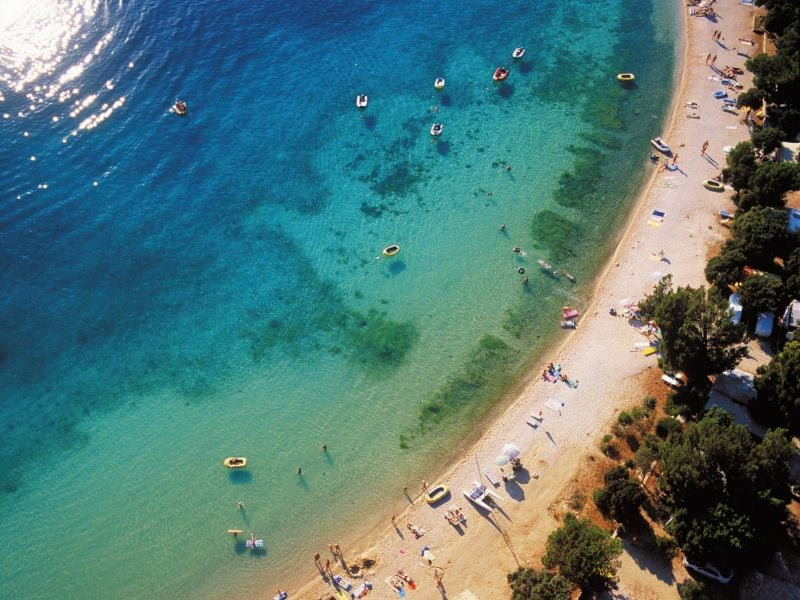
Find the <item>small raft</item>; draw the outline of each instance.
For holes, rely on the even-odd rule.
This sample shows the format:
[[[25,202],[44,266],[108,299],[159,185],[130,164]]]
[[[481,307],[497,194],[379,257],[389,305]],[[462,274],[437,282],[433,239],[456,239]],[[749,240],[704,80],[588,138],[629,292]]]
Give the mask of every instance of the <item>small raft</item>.
[[[498,67],[493,74],[493,80],[498,82],[506,79],[509,73],[509,70],[503,67]]]
[[[230,468],[241,468],[246,467],[247,463],[247,457],[227,457],[223,462],[224,466]]]
[[[387,246],[383,251],[383,255],[389,257],[394,256],[399,253],[400,249],[399,245],[393,244],[394,245]]]
[[[724,184],[719,181],[711,179],[703,180],[703,186],[707,189],[714,191],[724,191]]]

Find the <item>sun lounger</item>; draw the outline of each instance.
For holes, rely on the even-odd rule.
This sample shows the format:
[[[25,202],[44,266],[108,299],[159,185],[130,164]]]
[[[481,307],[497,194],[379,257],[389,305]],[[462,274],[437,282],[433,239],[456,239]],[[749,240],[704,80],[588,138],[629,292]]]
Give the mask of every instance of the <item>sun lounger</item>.
[[[530,419],[526,419],[526,423],[535,429],[538,428],[539,424],[539,422],[529,418]]]
[[[340,587],[346,591],[350,591],[353,587],[351,583],[344,579],[339,575],[333,577],[334,582]]]
[[[499,485],[498,480],[496,473],[495,474],[493,470],[490,469],[486,469],[488,470],[485,470],[484,474],[486,478],[492,485],[496,487]]]
[[[355,598],[357,599],[366,596],[372,589],[372,583],[368,581],[364,581],[362,584],[351,593],[351,598]]]
[[[642,351],[643,356],[649,356],[654,354],[657,352],[657,348],[653,346],[649,346]]]

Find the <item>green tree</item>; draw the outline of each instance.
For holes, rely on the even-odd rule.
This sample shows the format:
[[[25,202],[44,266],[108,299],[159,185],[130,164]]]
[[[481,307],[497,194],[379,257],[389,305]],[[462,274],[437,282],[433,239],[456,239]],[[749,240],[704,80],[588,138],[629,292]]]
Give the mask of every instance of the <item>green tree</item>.
[[[752,179],[752,189],[758,203],[763,206],[770,206],[783,207],[785,203],[785,197],[786,192],[800,188],[800,165],[786,162],[777,163],[766,162],[758,166]]]
[[[629,476],[627,469],[621,466],[617,466],[608,471],[604,477],[605,487],[598,489],[595,495],[595,502],[603,514],[621,523],[629,523],[639,516],[639,509],[645,498],[644,492],[639,484]]]
[[[765,267],[771,265],[777,249],[781,247],[785,241],[788,218],[787,213],[783,210],[766,207],[756,207],[741,215],[734,222],[732,228],[733,242],[753,266]]]
[[[516,572],[507,575],[508,584],[512,589],[512,595],[511,600],[570,600],[572,596],[573,585],[565,578],[560,575],[551,573],[545,570],[538,572],[533,569],[520,567]]]
[[[786,133],[786,139],[796,139],[797,135],[800,134],[800,110],[793,108],[788,108],[780,111],[777,118],[777,127]]]
[[[796,68],[798,64],[790,58],[783,54],[769,55],[761,53],[746,61],[746,68],[754,73],[754,85],[763,91],[768,102],[774,104],[794,103],[797,97],[792,95],[797,91],[797,83],[798,77]]]
[[[755,147],[765,154],[769,154],[781,147],[781,142],[786,139],[786,134],[782,131],[774,127],[767,127],[759,131],[755,131],[752,136],[752,142]]]
[[[757,88],[751,88],[740,94],[737,99],[737,107],[741,108],[744,107],[754,110],[758,110],[762,107],[763,101],[765,95],[763,91]]]
[[[588,519],[578,519],[573,513],[568,513],[565,517],[563,525],[551,533],[547,540],[546,552],[542,559],[543,564],[550,569],[558,569],[558,573],[581,588],[583,592],[607,590],[616,582],[616,574],[621,564],[619,557],[623,551],[622,542],[618,539],[613,539],[610,534],[594,524]]]
[[[745,279],[740,288],[741,304],[745,310],[756,312],[773,311],[777,310],[784,294],[784,289],[780,280],[767,275],[754,275]]]
[[[726,161],[728,166],[723,170],[723,176],[725,180],[730,183],[737,192],[743,189],[749,189],[757,167],[755,149],[751,141],[744,141],[736,145],[727,156]]]
[[[751,559],[755,552],[766,553],[775,544],[788,499],[787,476],[792,449],[782,430],[771,431],[759,445],[744,427],[734,424],[732,416],[717,407],[708,412],[701,421],[689,425],[681,435],[670,436],[663,444],[659,485],[673,517],[669,529],[685,552],[695,560],[711,560],[718,564],[734,566]]]
[[[794,435],[800,435],[800,341],[791,341],[786,344],[780,353],[775,356],[771,362],[758,368],[755,383],[757,394],[759,412],[767,418],[769,423],[784,426]]]
[[[707,375],[733,368],[746,353],[746,348],[743,343],[744,329],[732,323],[728,310],[728,303],[722,295],[710,293],[705,289],[680,288],[672,291],[671,276],[666,276],[656,287],[652,294],[639,303],[640,308],[647,317],[654,320],[660,329],[662,341],[661,347],[662,361],[665,367],[674,371],[683,371],[692,385],[703,389],[708,385]]]
[[[742,269],[747,263],[747,258],[734,242],[728,240],[723,245],[719,254],[708,261],[705,270],[705,275],[708,282],[722,290],[738,282],[742,275]]]
[[[786,291],[788,296],[795,299],[800,299],[800,247],[793,250],[785,262],[784,267],[784,279]]]
[[[701,582],[695,581],[690,579],[677,585],[679,596],[681,600],[714,600],[708,592],[705,585]]]

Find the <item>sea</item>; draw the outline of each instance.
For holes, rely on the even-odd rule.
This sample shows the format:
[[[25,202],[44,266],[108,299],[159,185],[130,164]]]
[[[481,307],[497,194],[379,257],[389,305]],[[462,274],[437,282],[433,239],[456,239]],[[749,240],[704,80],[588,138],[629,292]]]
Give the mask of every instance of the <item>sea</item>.
[[[561,306],[585,307],[597,271],[610,254],[637,191],[649,175],[648,140],[663,131],[682,45],[677,5],[650,0],[428,1],[4,0],[0,5],[0,319],[0,598],[251,598],[314,576],[313,550],[362,536],[406,504],[403,487],[415,490],[454,460],[508,401],[508,392],[558,339]],[[246,469],[224,468],[228,456],[248,457]],[[620,86],[616,73],[635,72],[634,86]],[[244,546],[251,533],[265,545],[254,552]],[[177,98],[189,106],[185,117],[170,111]],[[510,70],[505,82],[492,81],[497,66]],[[551,263],[558,276],[539,268],[538,258]],[[358,93],[369,96],[366,109],[355,107]],[[527,48],[522,60],[510,56],[518,45]],[[394,243],[401,251],[389,258],[382,251]],[[430,135],[433,123],[444,124],[442,136]]]

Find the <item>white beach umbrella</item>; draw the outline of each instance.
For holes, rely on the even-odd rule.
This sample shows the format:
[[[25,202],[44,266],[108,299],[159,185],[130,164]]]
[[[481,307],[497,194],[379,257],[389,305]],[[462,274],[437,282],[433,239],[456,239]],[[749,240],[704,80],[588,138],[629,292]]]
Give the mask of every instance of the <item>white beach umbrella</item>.
[[[503,446],[502,450],[503,454],[507,456],[511,459],[517,458],[521,453],[520,449],[516,445],[512,443],[508,443]]]
[[[509,463],[511,459],[506,454],[502,454],[495,459],[495,464],[499,466],[503,466]]]

